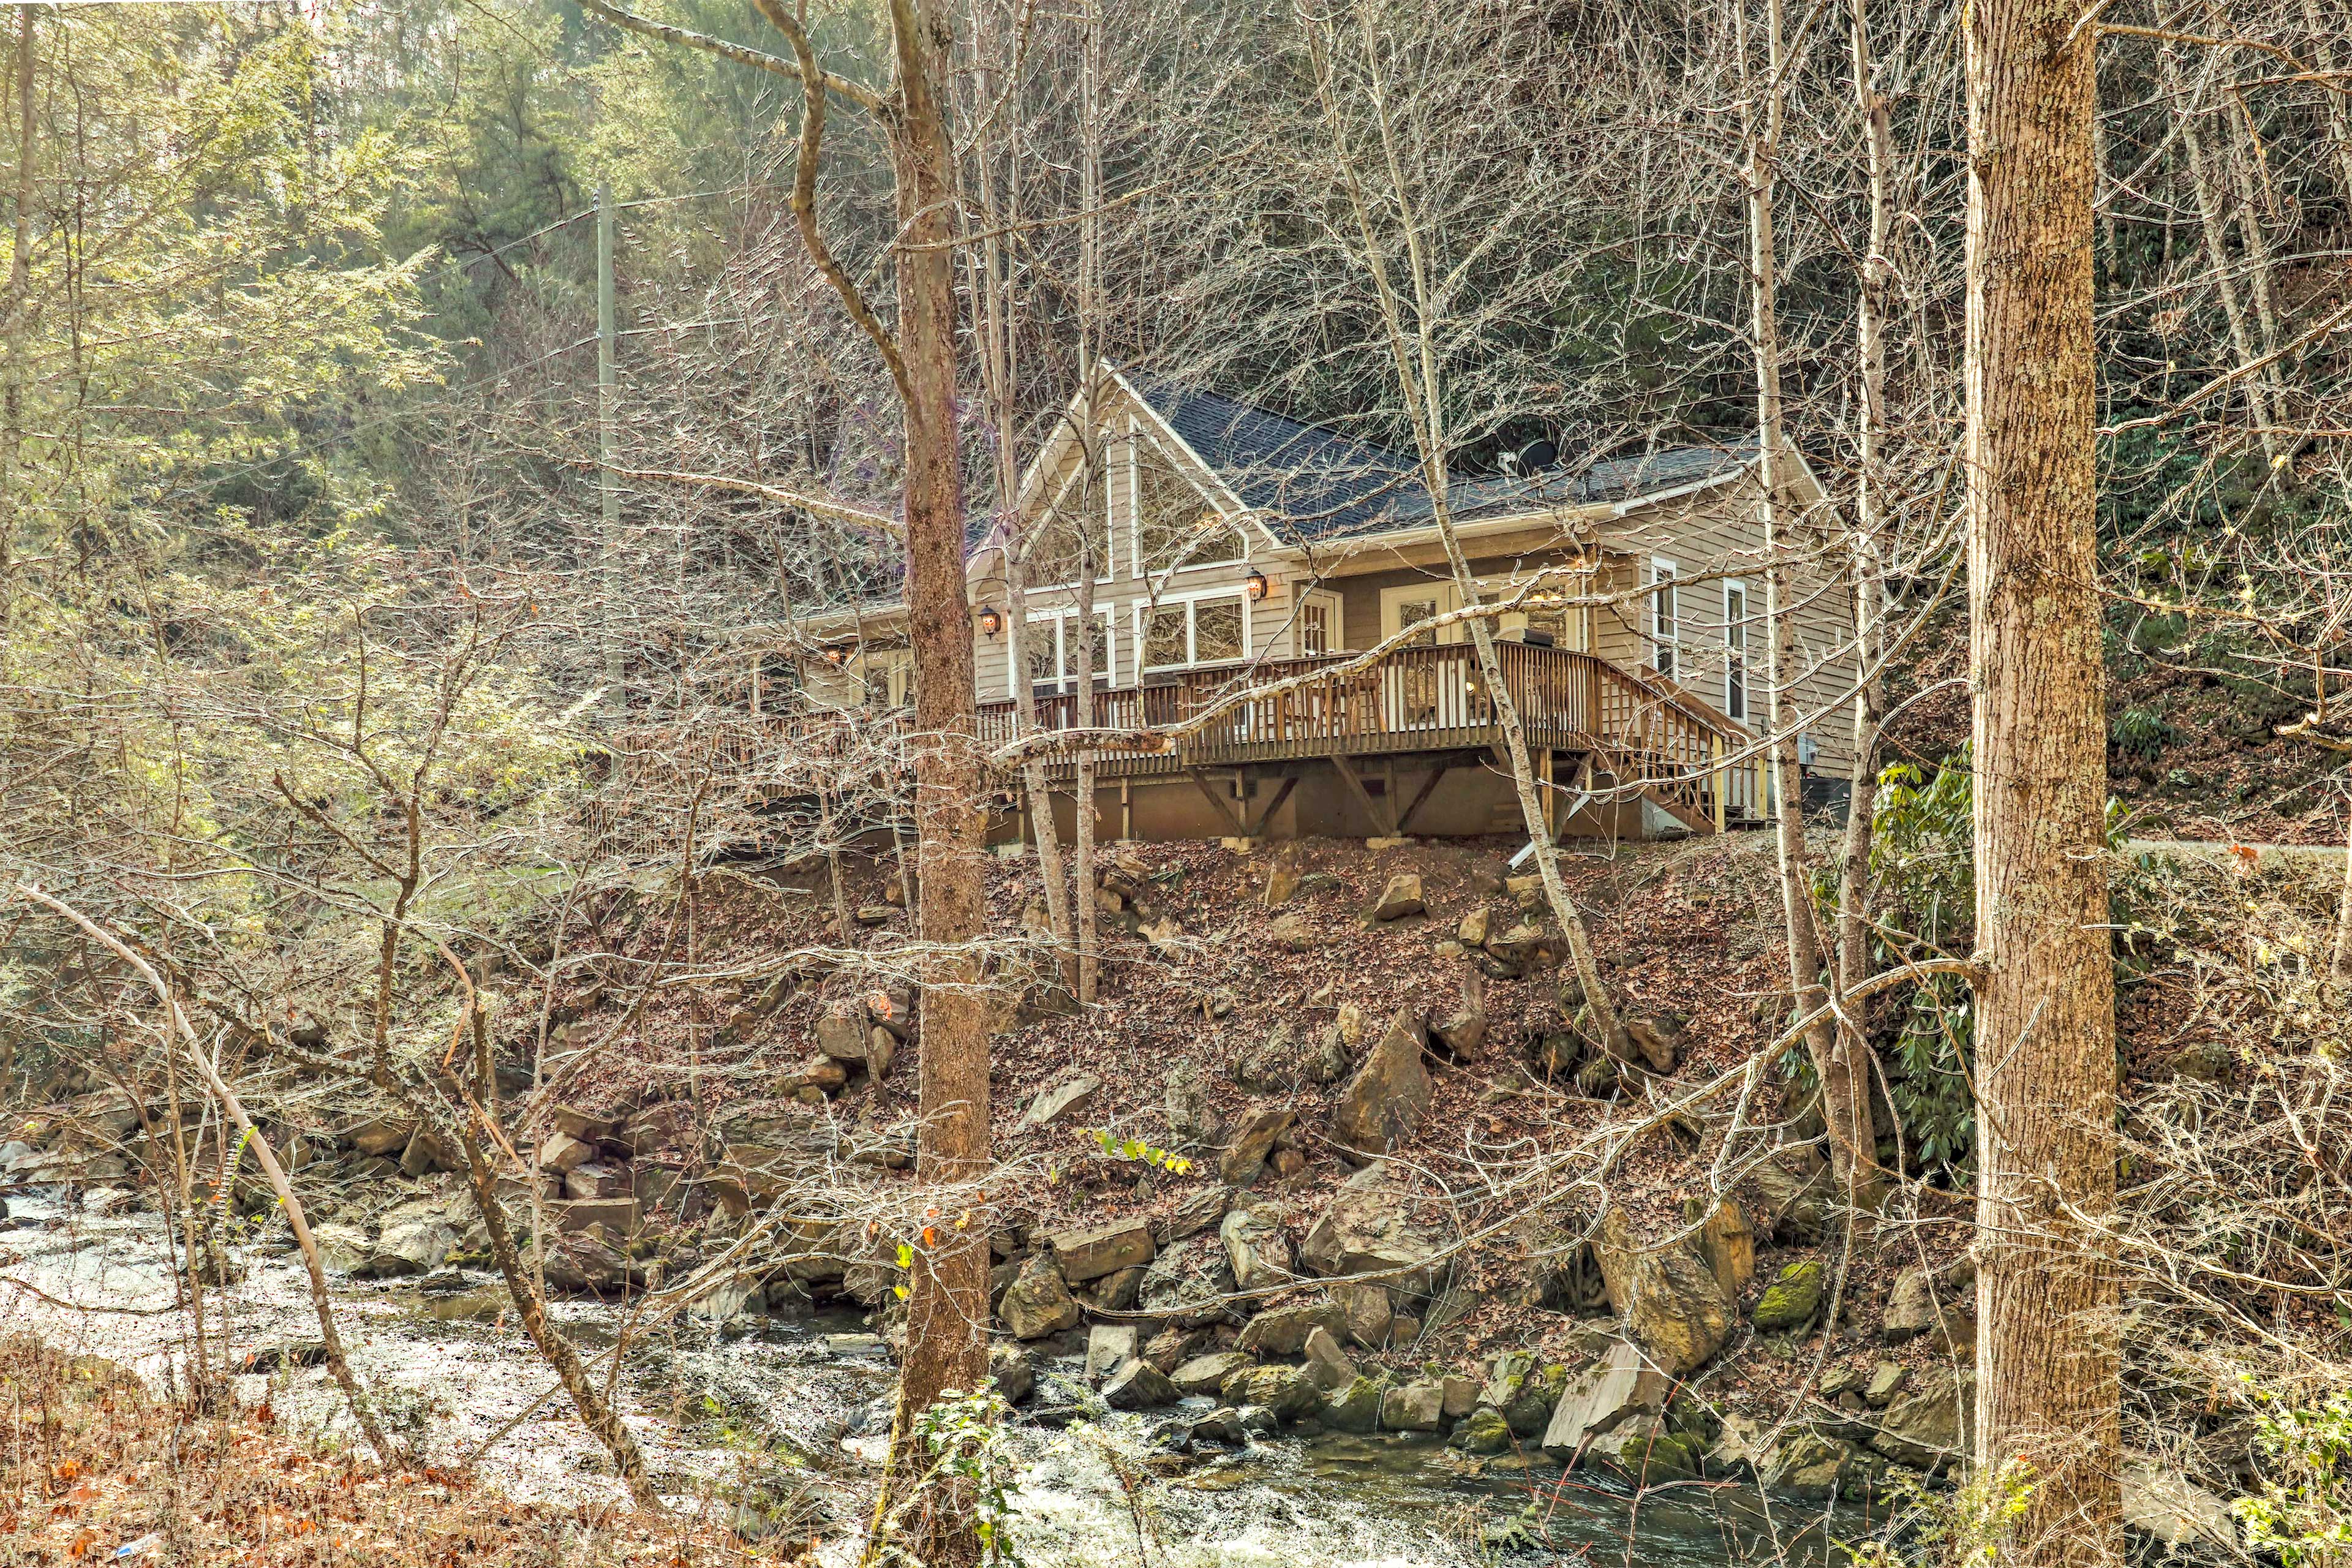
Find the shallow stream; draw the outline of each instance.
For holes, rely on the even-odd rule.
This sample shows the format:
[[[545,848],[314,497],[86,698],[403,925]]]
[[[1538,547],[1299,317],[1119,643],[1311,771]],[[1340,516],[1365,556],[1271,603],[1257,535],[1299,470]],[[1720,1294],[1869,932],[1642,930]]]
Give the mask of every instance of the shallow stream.
[[[1181,1457],[1154,1447],[1160,1416],[1114,1414],[1059,1429],[1016,1424],[1005,1445],[1019,1470],[1013,1531],[1023,1562],[1039,1564],[1262,1565],[1272,1568],[1586,1562],[1682,1568],[1774,1557],[1807,1567],[1825,1560],[1818,1531],[1742,1488],[1690,1483],[1633,1496],[1583,1475],[1467,1461],[1431,1437],[1328,1436],[1265,1440],[1216,1458]],[[893,1377],[854,1312],[765,1319],[748,1335],[683,1319],[646,1329],[625,1304],[564,1300],[552,1312],[604,1378],[617,1337],[633,1335],[621,1394],[663,1490],[685,1506],[761,1521],[782,1535],[841,1535],[884,1445],[866,1429]],[[483,1478],[512,1494],[567,1501],[618,1496],[608,1466],[520,1332],[493,1275],[467,1274],[457,1290],[348,1280],[338,1292],[339,1324],[362,1373],[399,1422],[429,1434],[432,1458],[447,1464],[477,1451]],[[42,1293],[0,1287],[0,1333],[32,1331],[64,1348],[123,1363],[160,1387],[191,1347],[161,1223],[152,1215],[99,1218],[41,1197],[10,1197],[13,1229],[0,1233],[0,1273]],[[206,1299],[214,1357],[226,1333],[232,1363],[255,1348],[314,1340],[318,1331],[299,1259],[281,1241],[236,1249],[245,1279]],[[351,1424],[326,1369],[239,1376],[236,1394],[302,1430],[349,1433]],[[1076,1360],[1045,1371],[1040,1390],[1079,1374]]]

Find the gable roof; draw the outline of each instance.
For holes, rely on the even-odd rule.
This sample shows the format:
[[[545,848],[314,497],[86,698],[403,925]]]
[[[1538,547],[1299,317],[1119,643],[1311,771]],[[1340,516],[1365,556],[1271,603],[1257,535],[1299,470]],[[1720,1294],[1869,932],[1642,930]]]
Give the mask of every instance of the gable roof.
[[[1118,377],[1234,494],[1286,542],[1303,544],[1428,526],[1434,511],[1416,460],[1394,450],[1217,395],[1129,371]],[[1449,500],[1457,520],[1471,521],[1651,496],[1725,477],[1754,462],[1758,449],[1752,437],[1735,446],[1684,446],[1605,460],[1581,472],[1465,478],[1449,483]]]

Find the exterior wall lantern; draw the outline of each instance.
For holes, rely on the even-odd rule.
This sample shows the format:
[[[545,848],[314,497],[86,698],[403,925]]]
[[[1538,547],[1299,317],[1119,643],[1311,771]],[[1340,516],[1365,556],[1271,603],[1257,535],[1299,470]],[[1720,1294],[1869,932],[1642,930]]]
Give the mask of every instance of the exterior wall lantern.
[[[992,639],[997,637],[1003,629],[1003,623],[1002,614],[992,605],[982,605],[978,616],[978,625],[983,635]]]
[[[1248,598],[1253,602],[1264,601],[1269,595],[1271,584],[1264,573],[1253,567],[1247,574],[1245,584]]]

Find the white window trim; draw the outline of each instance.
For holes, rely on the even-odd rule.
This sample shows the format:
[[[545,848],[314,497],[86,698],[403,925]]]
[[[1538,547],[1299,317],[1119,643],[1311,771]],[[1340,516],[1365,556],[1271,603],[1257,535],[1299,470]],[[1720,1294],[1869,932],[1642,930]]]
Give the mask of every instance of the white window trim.
[[[1326,613],[1326,631],[1330,646],[1324,650],[1326,654],[1345,649],[1347,646],[1344,626],[1344,598],[1330,589],[1301,589],[1296,596],[1296,618],[1293,633],[1293,645],[1297,657],[1317,657],[1305,650],[1306,610],[1310,604],[1320,606]]]
[[[1131,632],[1135,640],[1139,680],[1144,674],[1203,667],[1197,657],[1197,619],[1194,606],[1201,601],[1225,598],[1238,599],[1242,609],[1242,661],[1250,658],[1254,650],[1251,604],[1245,585],[1230,584],[1222,586],[1163,594],[1133,601]],[[1146,635],[1147,616],[1154,610],[1171,608],[1181,604],[1186,609],[1186,659],[1179,664],[1147,665],[1144,661],[1150,640]],[[1214,660],[1217,667],[1240,661]]]
[[[1051,622],[1055,675],[1051,684],[1058,692],[1066,687],[1074,688],[1074,677],[1059,673],[1073,668],[1074,654],[1066,641],[1066,625],[1079,614],[1076,605],[1058,608],[1031,609],[1025,617],[1032,630],[1024,635],[1021,659],[1008,659],[1008,695],[1017,699],[1020,682],[1027,677],[1021,667],[1030,650],[1028,640],[1039,625]],[[1103,605],[1093,612],[1102,620],[1101,664],[1095,679],[1105,686],[1117,686],[1116,637],[1113,606]]]
[[[1141,421],[1130,416],[1129,448],[1124,466],[1129,500],[1130,556],[1135,578],[1142,582],[1151,582],[1163,569],[1150,566],[1145,558],[1140,537],[1140,455],[1144,443],[1150,439]],[[1215,513],[1234,537],[1235,553],[1231,561],[1192,561],[1173,568],[1169,575],[1175,579],[1191,573],[1244,565],[1250,556],[1250,542],[1246,531],[1225,513],[1185,471],[1184,467],[1163,449],[1160,455],[1199,499],[1204,512]],[[1162,595],[1163,602],[1172,595]]]
[[[1737,722],[1748,723],[1753,705],[1753,672],[1749,654],[1748,632],[1752,601],[1747,583],[1739,578],[1724,580],[1725,715]],[[1738,677],[1735,702],[1735,671]],[[1737,613],[1732,605],[1738,600]]]
[[[1107,462],[1104,468],[1105,507],[1104,572],[1094,580],[1098,584],[1110,584],[1117,576],[1116,544],[1116,521],[1111,499],[1113,465]],[[1064,511],[1063,500],[1073,486],[1081,484],[1086,468],[1082,458],[1066,479],[1046,509],[1047,512],[1059,514]],[[1076,579],[1065,582],[1028,585],[1027,592],[1046,593],[1074,590],[1080,585]]]
[[[1678,563],[1668,558],[1653,556],[1649,562],[1650,582],[1648,598],[1649,637],[1652,668],[1670,679],[1680,679],[1681,626]],[[1674,585],[1675,608],[1664,624],[1672,629],[1661,632],[1661,585],[1671,582]],[[1662,650],[1668,656],[1662,660],[1659,656]]]

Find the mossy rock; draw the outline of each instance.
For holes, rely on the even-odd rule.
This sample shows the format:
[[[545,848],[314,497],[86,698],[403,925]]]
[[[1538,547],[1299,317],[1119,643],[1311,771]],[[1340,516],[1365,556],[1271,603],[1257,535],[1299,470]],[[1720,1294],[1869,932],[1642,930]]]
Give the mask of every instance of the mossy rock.
[[[1801,1330],[1811,1321],[1819,1310],[1823,1284],[1824,1266],[1815,1258],[1786,1265],[1763,1294],[1753,1313],[1753,1325],[1759,1333],[1789,1332]]]
[[[1386,1378],[1370,1374],[1360,1374],[1344,1388],[1331,1394],[1323,1404],[1320,1419],[1327,1427],[1347,1433],[1369,1433],[1377,1430],[1381,1402],[1390,1385]]]
[[[1500,1411],[1490,1407],[1479,1407],[1461,1421],[1449,1440],[1449,1446],[1475,1455],[1493,1455],[1510,1452],[1514,1445],[1514,1435],[1507,1420]]]

